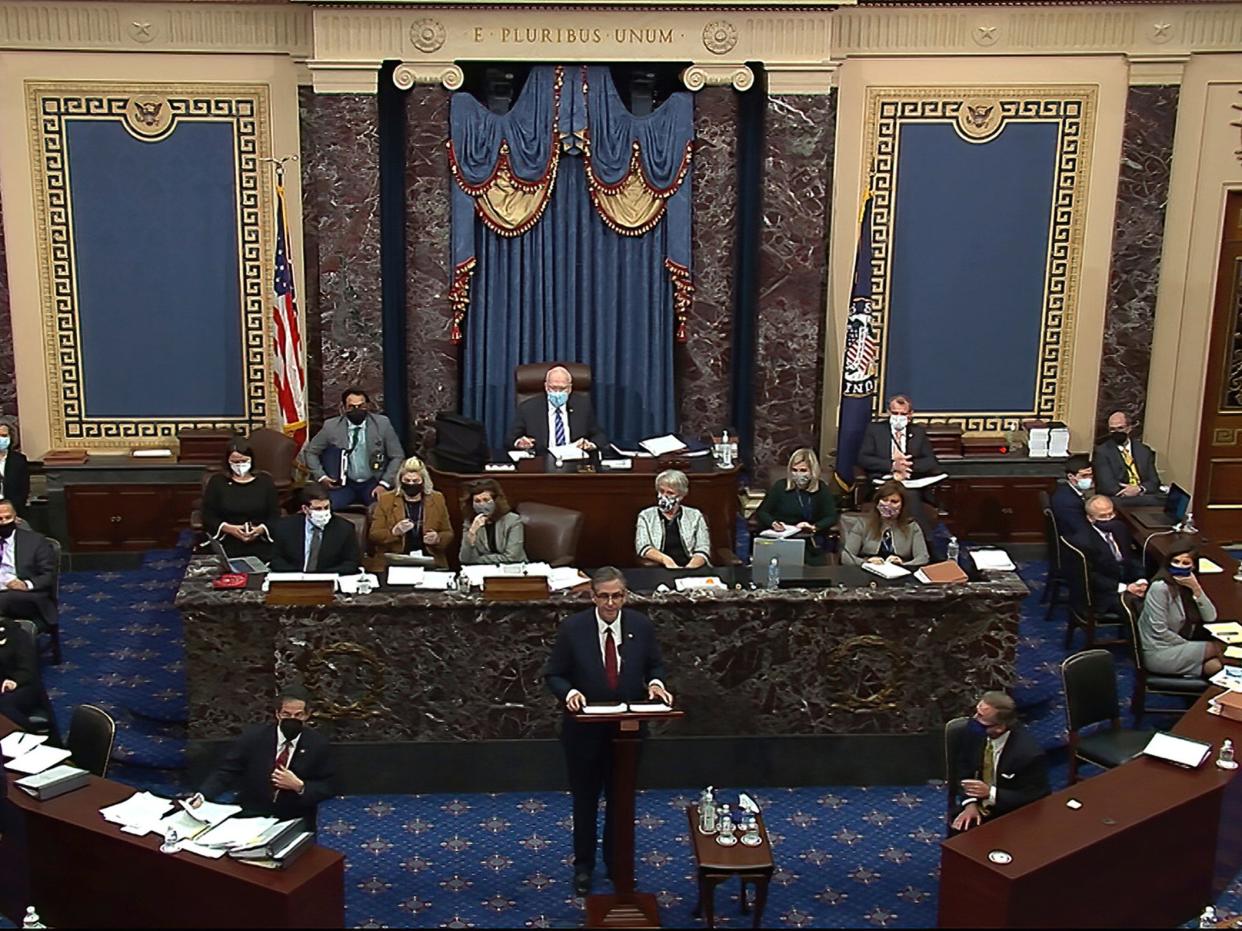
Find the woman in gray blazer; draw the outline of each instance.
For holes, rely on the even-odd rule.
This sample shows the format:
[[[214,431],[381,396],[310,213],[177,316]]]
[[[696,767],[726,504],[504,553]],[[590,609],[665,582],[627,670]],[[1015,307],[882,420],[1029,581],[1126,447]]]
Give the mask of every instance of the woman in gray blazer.
[[[841,549],[841,561],[845,566],[888,562],[908,567],[922,566],[930,560],[922,529],[906,511],[902,485],[896,481],[888,481],[877,489],[874,510],[851,522],[846,526]]]
[[[683,568],[694,569],[710,564],[710,537],[705,519],[701,511],[681,504],[690,489],[687,476],[682,471],[670,469],[662,472],[656,477],[657,504],[640,511],[636,522],[635,549],[640,560],[669,569]]]
[[[1193,573],[1198,557],[1192,546],[1182,543],[1171,548],[1160,571],[1153,577],[1147,591],[1138,624],[1144,663],[1149,671],[1161,675],[1210,677],[1222,668],[1220,644],[1215,641],[1201,641],[1189,639],[1198,623],[1212,623],[1218,614]]]
[[[519,515],[512,511],[506,498],[498,483],[491,479],[482,479],[468,485],[460,503],[464,522],[459,554],[461,565],[526,563],[527,559],[524,547],[524,527]]]

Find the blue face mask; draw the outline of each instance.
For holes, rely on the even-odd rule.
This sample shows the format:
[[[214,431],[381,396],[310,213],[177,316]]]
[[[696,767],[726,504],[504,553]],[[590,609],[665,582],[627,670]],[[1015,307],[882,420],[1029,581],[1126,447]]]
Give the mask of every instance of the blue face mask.
[[[547,396],[550,403],[555,407],[564,407],[568,401],[569,391],[548,391]]]
[[[981,738],[986,736],[987,728],[984,724],[973,718],[967,722],[966,727],[967,732],[972,736]]]
[[[1171,576],[1178,577],[1187,577],[1193,574],[1193,567],[1175,566],[1168,566],[1168,572]]]
[[[0,451],[7,450],[10,446],[11,438],[7,436],[0,436]]]

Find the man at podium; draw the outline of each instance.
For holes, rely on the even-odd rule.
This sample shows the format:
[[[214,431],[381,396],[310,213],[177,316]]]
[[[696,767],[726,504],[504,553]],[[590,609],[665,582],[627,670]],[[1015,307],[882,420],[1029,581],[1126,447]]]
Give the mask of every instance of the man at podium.
[[[615,567],[603,567],[591,576],[591,591],[594,608],[570,616],[561,625],[544,673],[546,685],[569,712],[578,712],[589,703],[660,701],[672,706],[673,698],[663,685],[664,669],[652,621],[642,613],[624,608],[627,591],[625,576]],[[616,724],[583,725],[567,715],[563,720],[561,740],[565,752],[573,803],[574,883],[575,893],[584,897],[590,892],[596,856],[597,807],[601,791],[605,793],[608,809],[613,806],[611,768]],[[606,810],[603,842],[605,865],[611,878],[611,816]]]

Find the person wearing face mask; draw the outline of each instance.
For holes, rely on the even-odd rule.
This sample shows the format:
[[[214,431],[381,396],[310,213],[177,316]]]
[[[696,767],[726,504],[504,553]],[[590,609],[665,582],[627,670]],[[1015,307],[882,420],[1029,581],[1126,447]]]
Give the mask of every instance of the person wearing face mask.
[[[248,441],[238,438],[229,443],[225,461],[227,472],[212,476],[204,490],[202,502],[202,521],[204,530],[213,538],[219,540],[230,557],[254,556],[264,561],[270,560],[272,545],[271,529],[280,517],[279,495],[271,476],[253,469],[254,453]]]
[[[1170,676],[1210,677],[1221,670],[1222,645],[1214,640],[1203,641],[1191,639],[1199,625],[1214,622],[1218,613],[1195,576],[1198,554],[1191,543],[1178,543],[1171,547],[1160,570],[1150,582],[1138,622],[1144,664],[1150,672]]]
[[[1161,481],[1156,468],[1155,453],[1149,446],[1132,437],[1134,426],[1128,415],[1122,411],[1114,411],[1108,418],[1108,437],[1095,448],[1093,462],[1096,491],[1114,498],[1115,503],[1122,506],[1163,506],[1165,497],[1161,492]]]
[[[929,562],[929,555],[923,531],[907,512],[907,498],[902,487],[898,482],[891,480],[878,487],[873,510],[846,524],[841,547],[841,561],[843,565],[861,565],[865,563],[891,563],[913,569]]]
[[[398,484],[394,490],[380,495],[370,527],[369,538],[377,552],[405,553],[424,551],[435,558],[437,568],[448,568],[448,550],[455,537],[443,495],[433,489],[432,480],[424,463],[417,457],[410,457],[403,462],[398,473]]]
[[[369,507],[382,491],[394,489],[400,463],[405,459],[404,450],[388,417],[372,411],[368,393],[360,388],[348,388],[341,395],[341,415],[327,420],[321,429],[302,450],[301,459],[314,481],[321,483],[328,492],[332,506],[336,511],[357,503]]]
[[[222,760],[202,784],[198,793],[188,800],[192,808],[227,791],[235,790],[244,816],[274,817],[281,820],[304,818],[313,831],[316,827],[318,805],[334,796],[335,775],[330,743],[324,735],[306,725],[310,718],[310,696],[303,687],[291,685],[281,690],[276,702],[274,721],[248,728],[227,750]]]
[[[17,449],[17,424],[10,418],[0,418],[0,498],[12,501],[20,518],[25,516],[29,496],[30,482],[28,461],[24,454]]]
[[[883,479],[889,476],[901,480],[938,474],[941,470],[925,428],[912,422],[913,406],[908,396],[897,394],[888,400],[888,418],[869,424],[860,448],[856,464],[866,472],[868,479]]]
[[[988,691],[982,695],[967,726],[968,732],[952,765],[952,784],[958,787],[956,813],[949,825],[950,836],[972,828],[984,821],[1006,814],[1050,794],[1047,760],[1042,747],[1018,722],[1016,704],[1010,696],[1000,691]]]
[[[655,482],[657,503],[639,512],[636,525],[635,549],[638,556],[644,563],[671,569],[695,569],[710,565],[710,534],[704,515],[700,510],[682,504],[689,491],[689,480],[682,471],[669,469],[659,473]]]
[[[1093,604],[1097,612],[1115,614],[1121,612],[1120,595],[1125,592],[1141,597],[1146,593],[1147,582],[1142,579],[1143,564],[1126,523],[1117,518],[1112,499],[1103,495],[1093,495],[1087,499],[1085,507],[1089,528],[1072,541],[1082,552],[1086,560]]]
[[[1056,522],[1059,535],[1072,541],[1089,529],[1085,511],[1085,501],[1094,491],[1094,472],[1089,458],[1083,454],[1076,454],[1068,457],[1065,464],[1065,479],[1058,484],[1050,498],[1050,506]]]
[[[491,565],[521,563],[527,561],[524,545],[524,526],[519,515],[511,510],[507,499],[498,483],[491,479],[482,479],[467,486],[460,503],[463,520],[463,534],[459,550],[459,558],[462,565],[487,564]]]
[[[564,366],[556,366],[549,369],[545,377],[545,395],[530,398],[518,405],[516,419],[508,438],[510,447],[545,454],[551,446],[576,445],[585,450],[602,449],[608,447],[608,440],[596,417],[589,395],[573,393],[572,376]]]
[[[285,517],[278,521],[273,532],[274,544],[271,563],[271,571],[282,572],[333,573],[341,575],[353,575],[359,572],[360,556],[358,538],[353,524],[343,518],[333,515],[327,490],[316,483],[310,483],[303,488],[300,495],[302,505],[299,513]]]
[[[822,564],[826,559],[826,543],[824,535],[837,521],[837,510],[835,500],[828,487],[820,481],[820,465],[814,450],[803,448],[795,451],[789,459],[786,478],[776,480],[754,514],[760,530],[772,529],[780,532],[792,527],[812,535],[806,540],[808,564]]]
[[[57,569],[55,550],[46,537],[17,523],[17,513],[13,503],[5,499],[0,499],[0,617],[33,620],[43,631],[56,624],[58,611],[54,594]]]

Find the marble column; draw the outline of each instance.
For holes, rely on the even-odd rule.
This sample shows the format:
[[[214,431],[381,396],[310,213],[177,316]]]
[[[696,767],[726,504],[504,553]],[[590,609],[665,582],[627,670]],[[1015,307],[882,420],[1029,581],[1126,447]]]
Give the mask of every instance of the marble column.
[[[0,415],[18,416],[15,367],[13,347],[13,335],[11,323],[9,291],[7,273],[7,258],[2,221],[0,224]]]
[[[696,143],[693,166],[693,274],[696,294],[687,321],[687,340],[676,349],[676,383],[681,431],[689,436],[701,436],[728,426],[731,390],[729,368],[733,342],[732,326],[737,222],[737,165],[738,93],[731,87],[707,87],[694,94]]]
[[[836,99],[834,95],[780,95],[769,98],[765,127],[766,143],[762,230],[754,371],[754,484],[766,484],[781,473],[791,451],[802,446],[818,447],[824,332],[826,314],[827,234],[830,214]]]
[[[362,94],[325,95],[304,88],[300,94],[305,265],[307,278],[308,360],[312,425],[318,425],[325,416],[334,416],[342,389],[361,386],[381,408],[383,397],[379,205],[378,122],[375,96]]]
[[[415,86],[407,93],[406,168],[407,366],[412,450],[420,450],[420,443],[429,442],[429,429],[437,412],[459,409],[459,348],[449,337],[453,314],[447,298],[451,272],[451,245],[450,176],[445,144],[448,135],[450,92],[440,86]]]
[[[1097,431],[1103,432],[1109,413],[1120,408],[1142,421],[1150,363],[1156,300],[1179,90],[1177,86],[1131,87],[1129,91],[1120,172],[1097,409]]]

